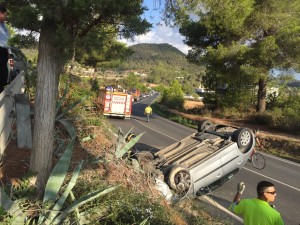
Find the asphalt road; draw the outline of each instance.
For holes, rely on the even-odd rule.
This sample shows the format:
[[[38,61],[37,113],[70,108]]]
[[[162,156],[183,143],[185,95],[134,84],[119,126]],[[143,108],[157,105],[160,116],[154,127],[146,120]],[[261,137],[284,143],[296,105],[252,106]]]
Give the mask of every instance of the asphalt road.
[[[259,181],[264,180],[268,180],[275,184],[277,195],[275,203],[276,208],[281,214],[286,225],[300,225],[300,164],[298,164],[269,155],[264,155],[266,159],[266,167],[262,170],[258,170],[249,163],[236,175],[232,179],[216,190],[208,196],[226,208],[228,208],[236,192],[236,183],[243,181],[246,183],[246,188],[243,195],[243,198],[251,198],[256,197],[256,186]],[[150,119],[150,122],[148,123],[143,113],[146,106],[151,103],[155,96],[151,96],[141,100],[133,105],[133,115],[131,119],[124,119],[110,118],[110,122],[117,127],[121,127],[124,132],[128,131],[131,128],[133,128],[133,132],[137,134],[144,133],[138,144],[135,146],[140,150],[147,150],[156,151],[166,147],[195,132],[196,130],[192,129],[168,120],[160,117],[154,114]]]

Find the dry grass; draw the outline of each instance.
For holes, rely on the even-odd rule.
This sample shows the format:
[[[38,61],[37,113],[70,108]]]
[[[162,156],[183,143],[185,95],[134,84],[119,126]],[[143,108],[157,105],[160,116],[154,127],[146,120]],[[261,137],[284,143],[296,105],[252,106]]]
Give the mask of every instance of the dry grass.
[[[184,107],[187,111],[188,110],[193,108],[200,107],[204,106],[203,102],[197,101],[195,101],[185,100]]]

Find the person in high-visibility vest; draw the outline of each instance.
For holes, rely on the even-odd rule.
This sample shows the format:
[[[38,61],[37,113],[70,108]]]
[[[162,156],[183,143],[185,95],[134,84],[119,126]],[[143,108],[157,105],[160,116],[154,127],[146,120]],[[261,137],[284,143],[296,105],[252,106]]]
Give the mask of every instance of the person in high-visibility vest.
[[[149,104],[145,109],[144,113],[147,117],[147,122],[149,122],[150,115],[152,114],[152,109]]]
[[[284,225],[284,223],[279,212],[275,208],[274,206],[269,203],[274,202],[277,195],[274,184],[268,181],[262,181],[257,184],[257,198],[247,199],[242,199],[241,201],[241,196],[245,188],[245,183],[243,182],[238,183],[237,188],[237,192],[234,198],[234,200],[229,209],[236,214],[241,216],[243,219],[244,225],[256,225],[260,224],[269,225]]]

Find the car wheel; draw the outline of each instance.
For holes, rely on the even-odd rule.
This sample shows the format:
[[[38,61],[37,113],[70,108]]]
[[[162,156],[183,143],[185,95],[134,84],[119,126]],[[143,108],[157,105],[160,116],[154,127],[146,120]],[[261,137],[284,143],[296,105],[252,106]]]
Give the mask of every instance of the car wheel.
[[[214,123],[212,121],[208,120],[202,120],[204,121],[200,121],[197,125],[198,132],[203,132],[207,130],[213,130],[214,128]]]
[[[143,152],[138,152],[136,155],[138,161],[141,165],[148,162],[153,160],[154,158],[154,156],[151,152],[147,151],[141,151]]]
[[[129,133],[126,137],[125,140],[127,143],[132,139],[136,137],[137,136],[133,133]]]
[[[168,182],[171,188],[174,190],[175,194],[181,197],[185,196],[190,188],[191,186],[191,177],[189,171],[189,170],[184,167],[180,166],[174,166],[171,170],[168,176]]]
[[[246,152],[251,145],[252,143],[252,139],[253,139],[251,130],[248,128],[239,128],[234,132],[233,139],[235,141],[242,152]]]

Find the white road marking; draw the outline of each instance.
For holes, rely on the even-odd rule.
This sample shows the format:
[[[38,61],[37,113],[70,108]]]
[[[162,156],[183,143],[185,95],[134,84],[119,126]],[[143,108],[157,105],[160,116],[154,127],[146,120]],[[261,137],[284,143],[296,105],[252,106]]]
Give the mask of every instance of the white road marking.
[[[289,160],[274,156],[263,152],[259,151],[260,153],[271,158],[276,159],[283,162],[296,166],[300,167],[300,164],[299,164],[295,162],[293,162]]]
[[[179,140],[167,135],[152,128],[148,126],[147,126],[143,123],[135,119],[135,121],[148,128],[152,130],[165,136],[176,141],[180,141]]]
[[[257,172],[250,169],[248,169],[245,167],[242,168],[246,170],[247,170],[263,177],[267,178],[283,185],[293,189],[300,192],[300,189],[284,183],[280,181],[275,179],[262,174]]]

